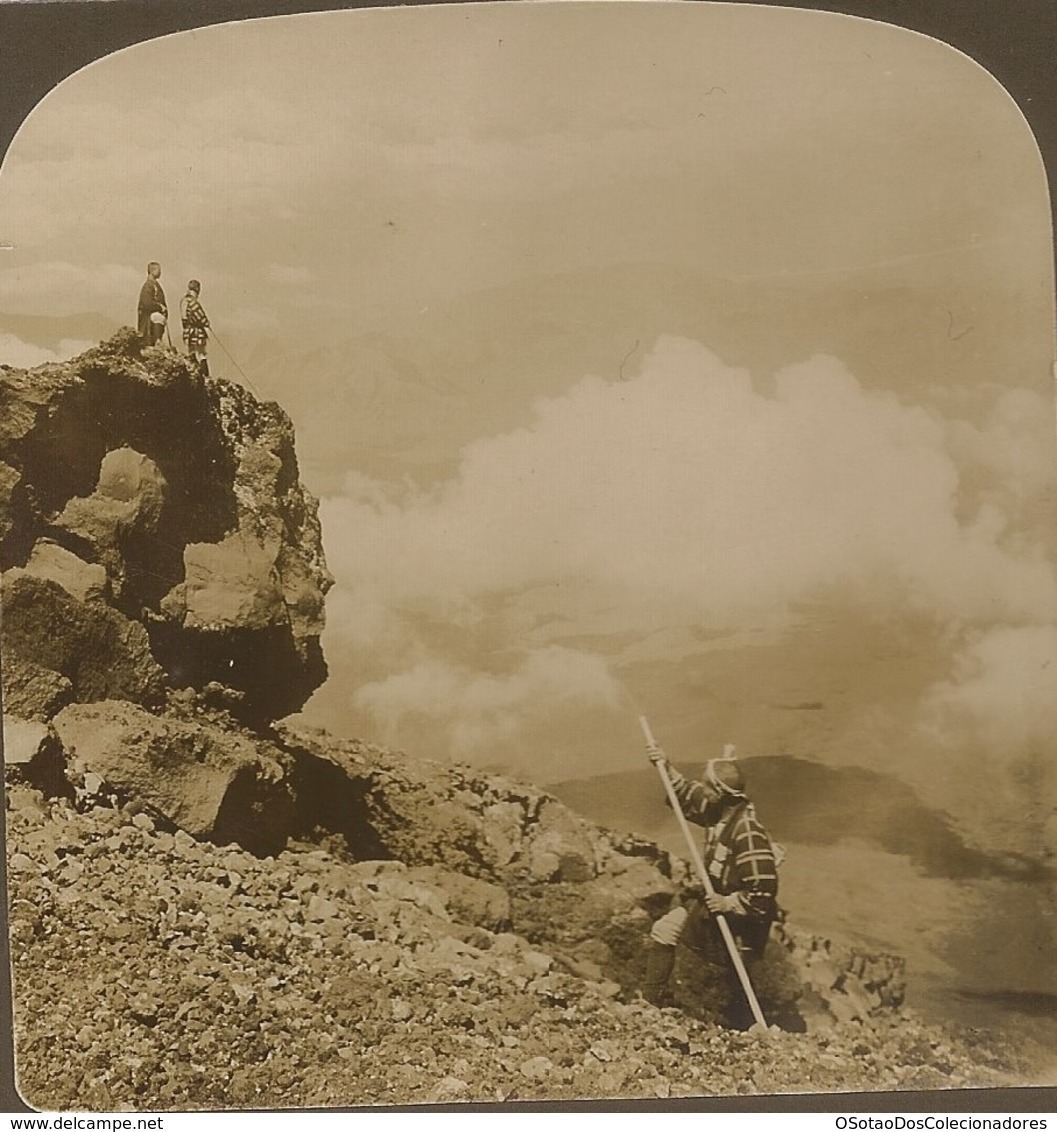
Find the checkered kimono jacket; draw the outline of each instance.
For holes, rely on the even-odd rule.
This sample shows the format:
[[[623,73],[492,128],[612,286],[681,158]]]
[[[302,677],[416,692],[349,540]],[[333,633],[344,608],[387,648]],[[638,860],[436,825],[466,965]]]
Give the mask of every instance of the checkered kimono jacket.
[[[205,352],[209,321],[200,302],[192,291],[183,297],[181,308],[183,327],[183,336],[189,352],[196,354]]]
[[[778,910],[777,901],[778,881],[775,851],[769,836],[758,820],[752,803],[743,799],[733,799],[718,822],[704,816],[708,799],[701,784],[687,779],[674,768],[669,766],[669,775],[676,797],[687,820],[704,827],[706,831],[702,860],[717,894],[735,896],[739,907],[729,915],[732,930],[752,949],[762,948]]]

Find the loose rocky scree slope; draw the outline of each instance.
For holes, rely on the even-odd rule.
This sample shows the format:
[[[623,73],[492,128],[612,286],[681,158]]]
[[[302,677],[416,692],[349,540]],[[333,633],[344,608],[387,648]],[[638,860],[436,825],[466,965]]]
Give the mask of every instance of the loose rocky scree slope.
[[[781,929],[758,975],[764,1011],[787,1029],[741,1034],[718,1027],[723,992],[713,970],[688,951],[679,953],[672,1006],[661,1009],[639,998],[646,930],[686,876],[686,865],[646,841],[614,835],[581,819],[544,792],[520,783],[274,722],[299,708],[326,675],[319,643],[327,575],[314,502],[299,484],[291,425],[280,410],[223,381],[198,382],[174,355],[142,349],[127,331],[71,363],[26,372],[0,368],[0,494],[8,879],[19,1088],[30,1105],[50,1109],[137,1110],[620,1098],[1013,1084],[1018,1068],[992,1051],[984,1035],[928,1028],[903,1006],[901,962]]]

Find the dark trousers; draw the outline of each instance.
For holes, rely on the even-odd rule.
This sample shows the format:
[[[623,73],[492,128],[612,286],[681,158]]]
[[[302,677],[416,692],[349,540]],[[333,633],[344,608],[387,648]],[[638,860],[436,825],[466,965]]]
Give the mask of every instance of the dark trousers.
[[[722,985],[718,990],[725,1002],[722,1012],[725,1025],[732,1029],[745,1030],[752,1026],[755,1020],[745,992],[715,918],[708,913],[702,902],[692,900],[673,910],[656,922],[648,945],[642,994],[647,1000],[657,1005],[664,1005],[671,1002],[670,982],[675,965],[677,948],[684,948],[688,964],[706,964],[717,973]],[[739,947],[739,953],[751,981],[753,969],[762,951]]]

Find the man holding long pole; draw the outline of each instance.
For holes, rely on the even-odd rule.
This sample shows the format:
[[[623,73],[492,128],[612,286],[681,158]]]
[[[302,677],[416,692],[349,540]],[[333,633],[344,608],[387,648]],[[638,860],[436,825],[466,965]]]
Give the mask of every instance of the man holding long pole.
[[[692,890],[652,926],[644,996],[655,1002],[663,1002],[679,941],[701,950],[721,941],[726,954],[729,995],[726,1018],[733,1028],[746,1029],[754,1023],[767,1025],[750,982],[749,970],[762,955],[777,908],[777,867],[773,845],[746,795],[743,774],[729,747],[722,758],[707,760],[701,781],[688,780],[669,763],[642,719],[649,757],[663,779],[668,802],[676,811],[701,882],[701,893]],[[699,853],[686,821],[705,827],[704,853]]]

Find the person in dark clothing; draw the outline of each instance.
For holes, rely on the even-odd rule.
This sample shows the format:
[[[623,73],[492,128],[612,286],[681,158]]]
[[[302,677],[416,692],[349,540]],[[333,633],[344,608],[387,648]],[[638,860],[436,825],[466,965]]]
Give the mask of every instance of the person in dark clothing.
[[[673,907],[655,922],[651,930],[643,995],[650,1001],[663,1004],[675,960],[676,945],[681,944],[720,959],[728,987],[727,1022],[735,1028],[745,1029],[753,1022],[743,989],[723,944],[714,916],[724,915],[748,971],[762,957],[771,926],[778,913],[777,897],[778,881],[775,849],[745,792],[745,785],[740,766],[731,756],[707,761],[701,781],[689,780],[668,763],[662,751],[653,748],[650,753],[651,762],[663,764],[685,818],[706,828],[702,859],[715,893],[707,894],[702,888],[690,888],[676,898]]]
[[[156,345],[161,339],[164,333],[167,319],[167,308],[164,292],[159,282],[161,271],[160,263],[152,261],[147,266],[147,278],[144,282],[140,292],[138,304],[138,335],[145,345]]]
[[[187,292],[181,301],[181,314],[184,340],[189,354],[194,361],[199,375],[204,378],[209,376],[207,353],[207,340],[210,323],[199,300],[201,285],[197,279],[191,279],[187,286]]]

